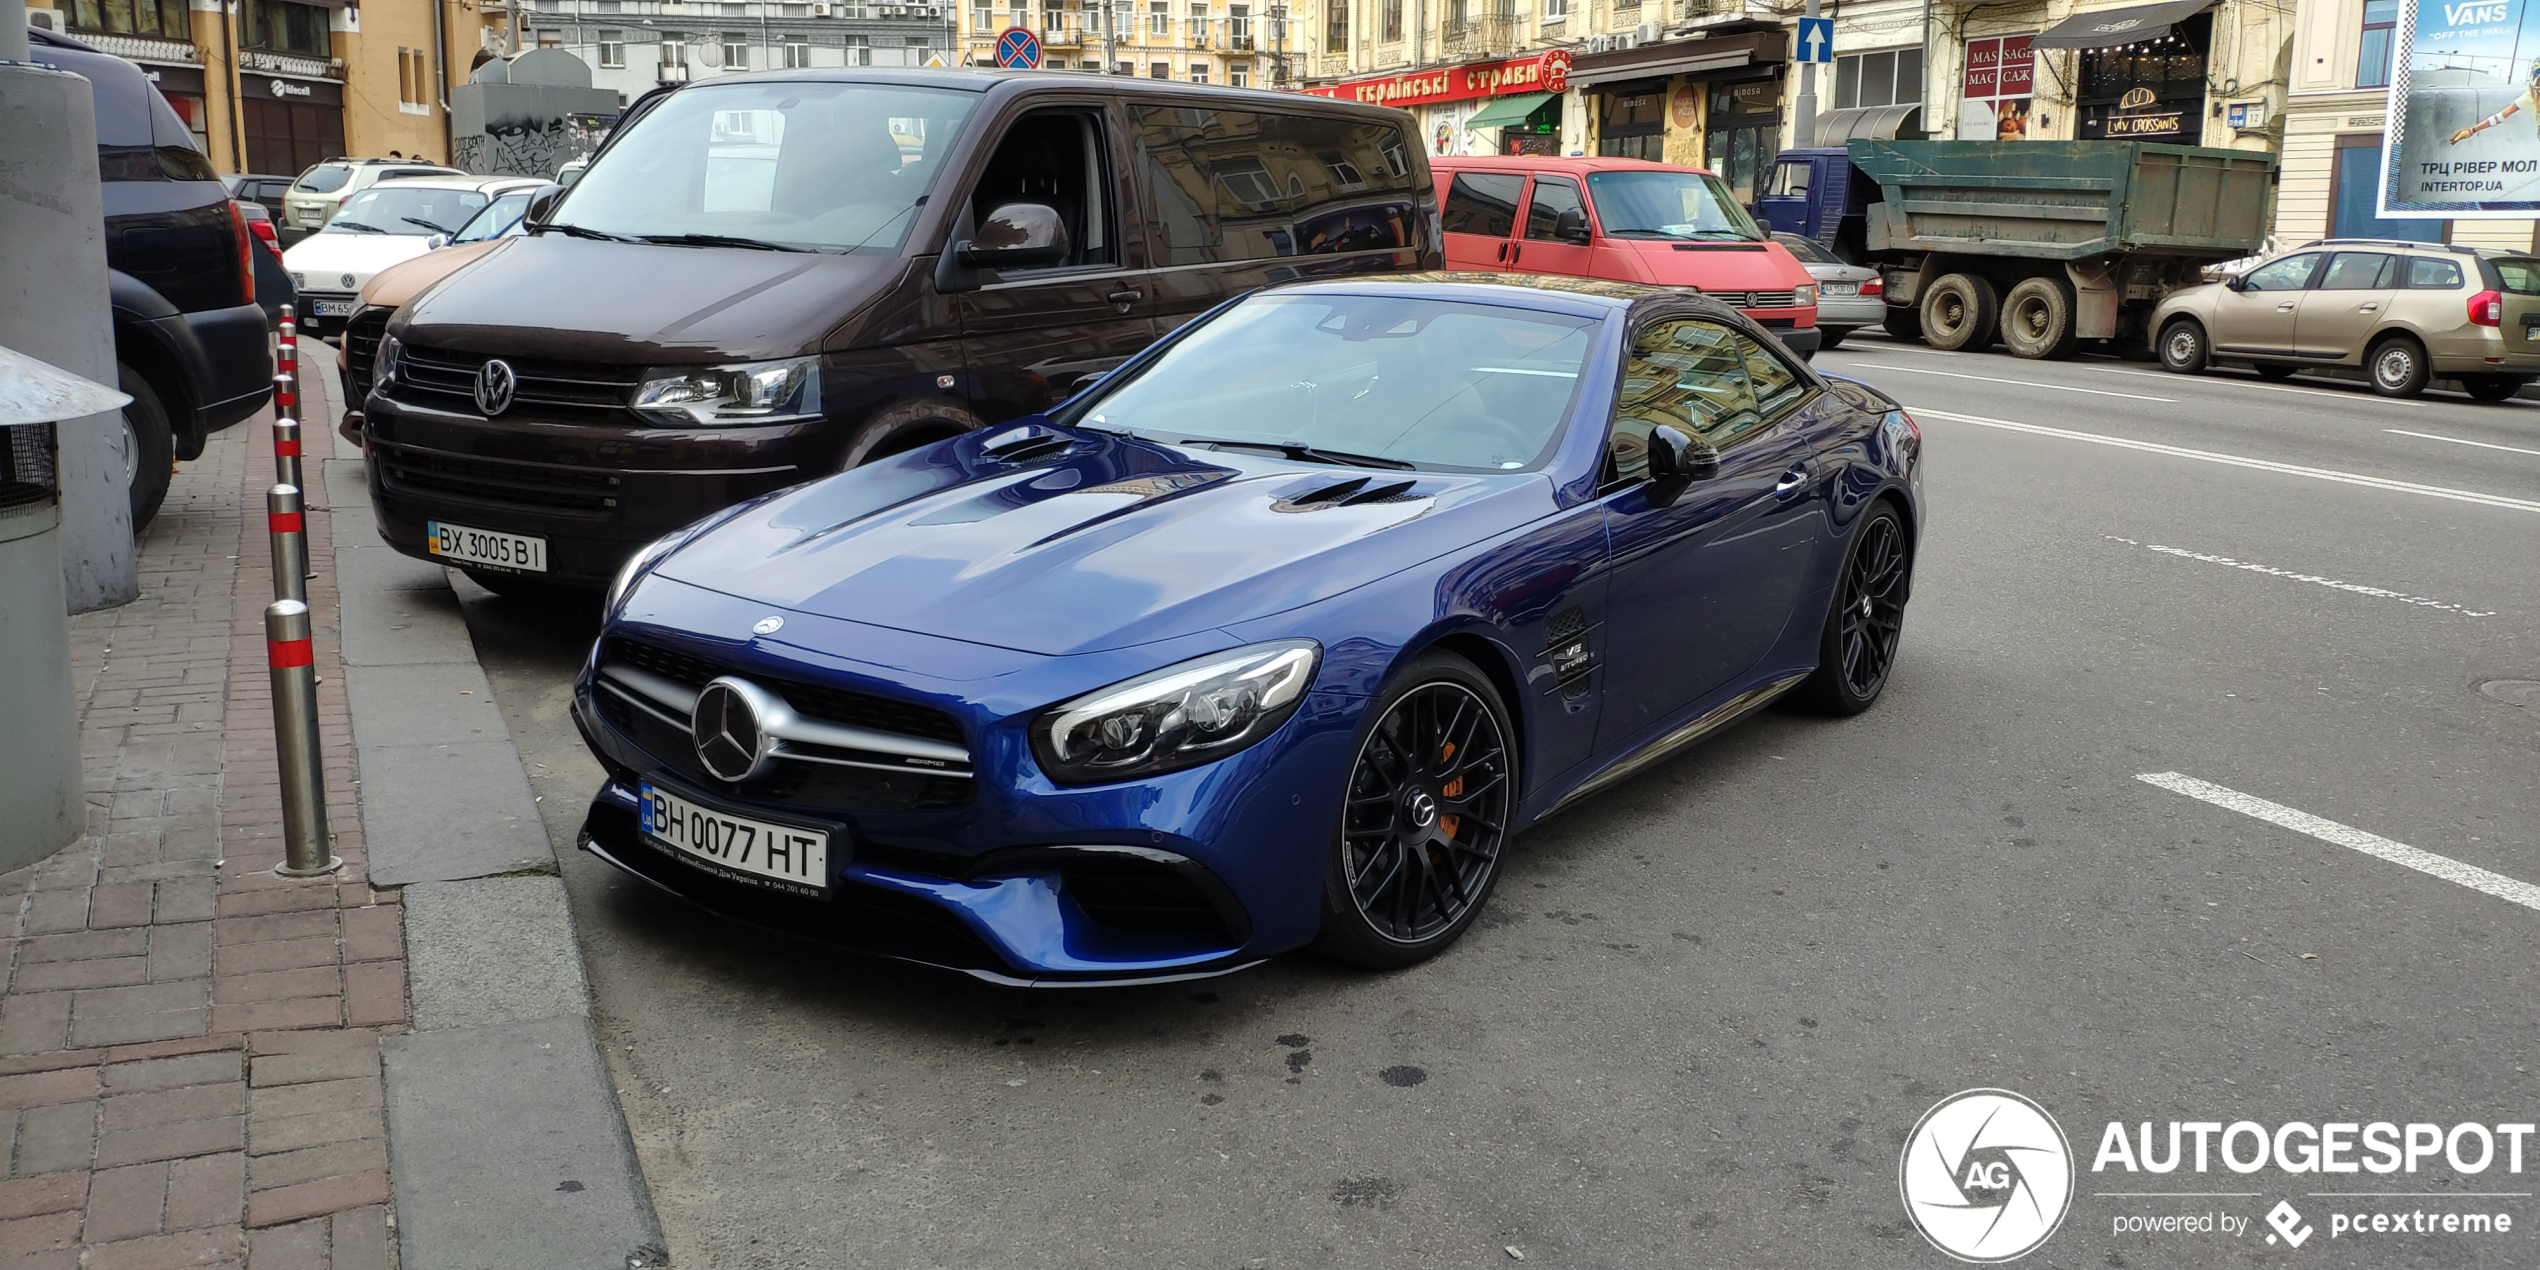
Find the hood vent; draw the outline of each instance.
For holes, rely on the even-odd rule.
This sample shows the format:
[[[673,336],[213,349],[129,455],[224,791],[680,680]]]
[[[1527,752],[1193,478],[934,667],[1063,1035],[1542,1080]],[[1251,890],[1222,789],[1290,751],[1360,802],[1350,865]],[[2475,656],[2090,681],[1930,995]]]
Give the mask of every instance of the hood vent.
[[[1415,482],[1407,481],[1372,484],[1370,478],[1358,477],[1283,498],[1273,504],[1273,510],[1288,513],[1302,513],[1337,507],[1349,507],[1414,501],[1428,496],[1414,492]]]
[[[982,454],[1005,463],[1023,463],[1063,451],[1073,444],[1071,438],[1052,430],[1035,426],[1027,426],[1010,430],[992,438],[982,444]]]

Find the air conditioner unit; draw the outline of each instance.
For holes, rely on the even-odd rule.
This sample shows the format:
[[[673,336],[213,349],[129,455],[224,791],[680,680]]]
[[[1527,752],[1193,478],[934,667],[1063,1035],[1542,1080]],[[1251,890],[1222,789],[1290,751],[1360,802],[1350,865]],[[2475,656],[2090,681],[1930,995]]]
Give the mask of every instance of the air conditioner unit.
[[[31,27],[59,34],[62,28],[57,12],[49,9],[31,9],[27,11],[28,20]]]
[[[824,3],[816,3],[811,6],[812,17],[825,18],[832,15],[832,5]]]
[[[1656,43],[1660,36],[1660,25],[1653,22],[1646,22],[1639,25],[1634,33],[1635,46]]]

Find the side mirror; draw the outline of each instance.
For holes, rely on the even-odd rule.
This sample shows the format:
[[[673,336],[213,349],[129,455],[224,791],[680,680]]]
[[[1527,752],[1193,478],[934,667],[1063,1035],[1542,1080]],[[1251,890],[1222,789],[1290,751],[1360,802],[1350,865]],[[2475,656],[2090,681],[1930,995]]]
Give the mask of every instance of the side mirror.
[[[1572,209],[1557,213],[1554,228],[1554,237],[1561,241],[1581,245],[1589,244],[1592,238],[1584,210]]]
[[[426,251],[433,251],[438,250],[448,245],[450,241],[450,235],[437,233],[428,237],[426,241]]]
[[[565,191],[562,186],[543,189],[531,197],[523,218],[533,226],[545,225],[557,200],[561,198]]]
[[[1670,506],[1693,483],[1714,478],[1718,474],[1720,463],[1718,451],[1670,425],[1659,425],[1648,438],[1649,498],[1654,506]]]
[[[2242,292],[2249,289],[2249,278],[2246,272],[2229,276],[2223,281],[2226,288],[2235,292]]]
[[[955,248],[965,264],[990,268],[1019,268],[1058,263],[1069,254],[1070,247],[1066,224],[1055,209],[1039,203],[1008,203],[990,213],[973,238]]]

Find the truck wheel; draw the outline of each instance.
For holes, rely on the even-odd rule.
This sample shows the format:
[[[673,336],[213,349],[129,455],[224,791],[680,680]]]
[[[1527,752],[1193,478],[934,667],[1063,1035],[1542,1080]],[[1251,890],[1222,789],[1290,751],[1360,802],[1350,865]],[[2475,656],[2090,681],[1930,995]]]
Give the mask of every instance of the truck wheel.
[[[1885,309],[1881,322],[1883,330],[1893,339],[1909,342],[1919,342],[1924,335],[1919,310],[1910,306],[1890,306]]]
[[[128,476],[132,527],[136,535],[149,524],[161,506],[171,482],[174,459],[174,437],[170,420],[161,398],[149,381],[128,365],[117,362],[118,387],[133,399],[121,411],[124,428],[123,459]]]
[[[1999,323],[2000,305],[1997,292],[1989,281],[1977,275],[1955,273],[1941,276],[1923,294],[1921,309],[1921,323],[1926,341],[1934,347],[1950,351],[1983,348],[1991,339]]]
[[[2071,357],[2078,342],[2074,298],[2070,286],[2060,278],[2032,277],[2017,283],[2003,299],[1999,330],[2004,345],[2016,356],[2029,359],[2059,360]]]
[[[2180,318],[2173,321],[2163,328],[2157,343],[2157,350],[2164,368],[2175,373],[2190,374],[2200,373],[2207,367],[2208,347],[2204,329],[2192,319]]]
[[[2431,379],[2430,365],[2423,349],[2407,336],[2393,336],[2375,346],[2366,357],[2365,362],[2374,391],[2380,395],[2397,398],[2411,398],[2421,395]]]

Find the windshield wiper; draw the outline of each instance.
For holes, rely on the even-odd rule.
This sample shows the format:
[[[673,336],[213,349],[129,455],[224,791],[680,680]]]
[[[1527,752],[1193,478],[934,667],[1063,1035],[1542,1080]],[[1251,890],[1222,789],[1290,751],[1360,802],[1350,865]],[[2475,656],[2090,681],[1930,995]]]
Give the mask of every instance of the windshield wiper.
[[[434,222],[418,217],[407,216],[401,218],[404,222],[419,225],[441,234],[448,234],[452,231]]]
[[[1269,452],[1291,460],[1393,470],[1418,470],[1413,463],[1374,456],[1325,449],[1293,443],[1212,439],[1208,438],[1185,438],[1177,444],[1223,449],[1245,449]]]
[[[650,243],[701,246],[721,246],[787,252],[812,252],[812,248],[744,237],[692,233],[672,235],[643,235],[642,240]]]
[[[542,226],[542,231],[554,231],[575,237],[603,241],[630,243],[639,243],[645,240],[597,230],[570,223],[551,223]]]
[[[339,217],[329,222],[328,228],[341,228],[359,232],[380,234],[388,232],[377,227],[362,222],[344,219]]]

